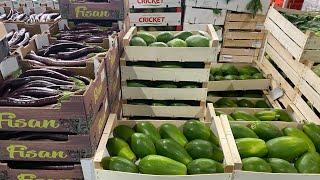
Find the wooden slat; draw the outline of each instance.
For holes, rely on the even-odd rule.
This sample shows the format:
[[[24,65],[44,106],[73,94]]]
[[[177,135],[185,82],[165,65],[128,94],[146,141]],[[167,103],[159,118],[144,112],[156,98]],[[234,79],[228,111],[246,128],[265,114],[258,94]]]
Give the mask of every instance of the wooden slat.
[[[262,32],[240,32],[226,31],[224,35],[224,39],[231,39],[248,40],[262,40],[264,38],[264,34],[266,33]]]
[[[177,81],[198,82],[207,82],[209,78],[209,69],[205,69],[179,68],[162,68],[144,67],[126,66],[122,66],[121,69],[122,76],[121,77],[123,81],[128,80],[149,80],[153,81],[157,80],[162,81]]]
[[[235,40],[225,39],[223,42],[223,47],[236,47],[253,48],[261,48],[263,43],[263,40]]]
[[[266,79],[252,79],[250,80],[232,80],[214,81],[210,81],[208,85],[208,91],[219,91],[238,90],[262,90],[267,89],[269,88],[270,80]]]
[[[159,117],[175,117],[196,118],[203,118],[204,116],[204,111],[205,111],[204,107],[198,106],[157,106],[139,105],[135,105],[123,104],[123,115],[126,116],[138,116]]]
[[[226,30],[260,30],[264,29],[264,27],[263,23],[259,22],[225,22],[225,25],[224,26]]]
[[[237,22],[242,21],[247,22],[251,21],[249,22],[264,22],[266,17],[265,15],[257,15],[253,17],[252,14],[240,13],[231,13],[233,12],[229,13],[228,11],[226,18],[226,21],[232,22],[233,21]]]
[[[123,99],[145,99],[166,100],[195,100],[197,101],[206,100],[207,93],[207,89],[205,88],[160,88],[140,87],[128,87],[124,86],[123,88],[122,86],[122,95]]]
[[[255,57],[259,56],[260,49],[259,51],[259,49],[255,49],[241,48],[221,48],[220,54],[225,55],[230,55],[247,56],[257,56]]]
[[[254,56],[246,56],[230,55],[225,55],[221,54],[219,58],[219,62],[236,63],[252,63],[258,60],[258,57]]]

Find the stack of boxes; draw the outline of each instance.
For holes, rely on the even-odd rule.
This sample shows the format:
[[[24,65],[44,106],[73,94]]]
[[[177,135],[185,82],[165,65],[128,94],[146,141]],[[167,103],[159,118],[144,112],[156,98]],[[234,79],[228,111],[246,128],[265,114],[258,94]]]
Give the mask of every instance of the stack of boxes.
[[[160,0],[156,1],[134,0],[124,0],[128,3],[129,9],[130,7],[129,18],[130,26],[135,26],[139,27],[138,30],[161,31],[169,30],[173,31],[177,31],[182,30],[182,15],[181,0]]]

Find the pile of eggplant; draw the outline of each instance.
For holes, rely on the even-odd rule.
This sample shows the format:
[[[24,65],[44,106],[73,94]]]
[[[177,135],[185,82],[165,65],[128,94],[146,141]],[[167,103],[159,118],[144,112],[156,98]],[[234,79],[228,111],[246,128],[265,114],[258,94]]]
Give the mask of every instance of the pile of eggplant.
[[[108,38],[108,36],[113,34],[114,31],[118,32],[120,28],[116,27],[110,27],[106,28],[93,23],[79,23],[73,28],[66,27],[65,26],[66,30],[61,30],[60,33],[56,34],[55,37],[59,40],[68,40],[77,42],[96,43],[102,43],[104,38]]]
[[[78,67],[85,66],[88,58],[95,56],[97,52],[98,53],[105,52],[106,50],[99,46],[91,46],[80,43],[69,41],[58,41],[53,44],[40,50],[37,52],[32,51],[27,54],[23,59],[28,62],[31,66],[35,67],[35,66],[39,67],[44,66],[50,66],[71,67]]]
[[[40,68],[38,69],[31,69],[24,72],[20,74],[17,78],[4,81],[0,87],[0,106],[9,106],[32,107],[38,107],[55,104],[62,100],[68,99],[72,94],[83,94],[86,88],[86,86],[90,84],[90,79],[86,77],[76,75],[72,72],[64,69],[55,68],[51,69],[45,68]]]
[[[4,21],[4,20],[20,22],[23,21],[23,22],[31,24],[31,23],[44,22],[54,22],[60,19],[61,19],[61,15],[58,13],[51,13],[47,12],[43,13],[35,14],[28,15],[25,13],[17,11],[18,10],[11,9],[9,13],[0,15],[0,21]]]
[[[30,33],[24,28],[21,29],[16,31],[14,30],[10,31],[6,36],[10,48],[14,48],[27,45],[29,43],[31,36],[30,38]]]

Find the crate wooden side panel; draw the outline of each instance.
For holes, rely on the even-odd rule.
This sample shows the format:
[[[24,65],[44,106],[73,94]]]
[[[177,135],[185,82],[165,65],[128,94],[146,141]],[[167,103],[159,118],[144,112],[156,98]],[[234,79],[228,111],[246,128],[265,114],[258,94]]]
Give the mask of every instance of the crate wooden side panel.
[[[175,117],[196,118],[203,118],[204,116],[205,107],[203,106],[157,106],[141,105],[137,105],[123,104],[123,115],[126,116],[137,116],[158,117]]]
[[[226,21],[229,22],[264,22],[266,18],[266,16],[264,15],[257,14],[257,15],[253,17],[252,14],[244,13],[238,13],[228,12],[226,17]]]
[[[162,180],[169,179],[173,178],[178,180],[183,179],[196,178],[200,180],[208,180],[213,178],[219,180],[231,180],[231,173],[233,169],[233,162],[231,161],[232,157],[228,147],[227,139],[224,136],[221,124],[218,122],[211,122],[211,120],[208,120],[208,124],[215,135],[219,138],[220,142],[225,158],[224,164],[225,168],[225,173],[216,174],[212,174],[192,176],[167,176],[163,175],[159,176],[141,174],[129,173],[124,173],[106,170],[101,167],[100,163],[103,157],[108,156],[108,153],[105,147],[109,137],[111,134],[113,129],[118,125],[126,125],[132,127],[138,122],[142,122],[141,120],[137,121],[117,121],[114,115],[111,115],[112,119],[109,118],[108,122],[109,126],[106,126],[103,137],[101,139],[99,146],[95,155],[93,159],[92,167],[95,174],[95,178],[98,180],[113,177],[120,180],[124,180],[130,178],[140,179],[143,180],[147,180],[151,178],[158,180]],[[180,128],[186,121],[174,121],[156,120],[151,122],[155,127],[159,127],[164,123],[171,123],[175,125]],[[209,114],[208,117],[212,117]]]
[[[236,48],[221,48],[221,50],[220,54],[224,55],[241,56],[248,56],[257,57],[259,56],[260,50],[258,49],[252,49]]]
[[[235,31],[227,31],[224,33],[224,37],[225,39],[242,40],[263,40],[265,36],[265,32],[264,31],[260,32],[251,32]]]
[[[247,48],[261,48],[263,44],[264,41],[262,40],[238,40],[228,39],[224,39],[223,43],[223,47],[231,47],[240,48],[238,47]]]
[[[242,165],[241,159],[233,136],[229,123],[226,117],[227,116],[220,116],[220,118],[222,122],[224,130],[226,134],[230,149],[232,153],[234,161],[238,161],[238,167],[236,163],[235,164],[234,179],[237,180],[259,179],[271,179],[278,180],[285,179],[289,178],[294,180],[303,179],[314,180],[319,179],[320,175],[313,174],[309,174],[287,173],[260,173],[247,171],[243,171],[240,169],[242,169],[241,165]],[[300,124],[295,123],[273,122],[269,122],[271,123],[282,129],[288,127],[292,127],[301,128]],[[247,122],[230,122],[233,123],[246,125],[249,123]]]
[[[7,163],[0,163],[0,179],[12,180],[23,179],[75,179],[80,180],[84,179],[83,176],[81,167],[79,164],[62,166],[60,170],[58,166],[53,167],[56,168],[50,170],[50,166],[48,169],[14,169],[9,167]]]
[[[225,22],[224,28],[227,30],[263,30],[264,28],[264,26],[262,22],[252,22],[248,21],[250,22]]]
[[[299,61],[308,60],[316,62],[319,62],[320,50],[319,46],[320,44],[320,38],[316,36],[313,32],[304,33],[296,27],[276,10],[273,6],[269,11],[265,24],[266,27],[271,33],[292,55],[295,59]]]
[[[265,100],[267,99],[263,97],[261,98],[257,98],[241,97],[225,97],[211,96],[207,96],[207,101],[213,102],[214,103],[220,99],[222,98],[226,98],[238,101],[238,100],[245,99],[249,100],[250,101],[255,103],[256,101]]]
[[[143,80],[164,81],[179,81],[200,82],[207,82],[209,79],[209,69],[205,69],[181,68],[159,68],[145,67],[125,66],[121,66],[121,73],[122,81],[131,80]]]
[[[146,99],[167,100],[188,100],[205,101],[206,99],[207,93],[207,89],[205,88],[160,88],[140,87],[128,87],[124,86],[123,88],[122,86],[122,91],[123,99]]]
[[[239,55],[234,55],[220,54],[219,61],[219,62],[234,63],[250,63],[255,62],[259,59],[258,58],[257,56],[251,56],[243,55],[245,56]]]
[[[137,32],[136,27],[132,27],[127,33],[124,38],[124,44],[125,56],[126,60],[131,61],[169,61],[202,62],[212,62],[216,61],[217,52],[217,48],[219,44],[219,40],[217,34],[214,29],[213,25],[208,25],[206,31],[210,36],[211,40],[210,47],[185,47],[180,48],[164,47],[158,48],[160,47],[148,47],[128,46],[131,39]],[[156,35],[160,33],[155,31],[150,33]],[[180,31],[175,31],[174,34]],[[192,33],[197,33],[196,31]]]
[[[208,91],[218,91],[237,90],[262,90],[267,89],[269,88],[270,80],[266,79],[252,79],[250,80],[232,80],[214,81],[209,81],[208,86]]]

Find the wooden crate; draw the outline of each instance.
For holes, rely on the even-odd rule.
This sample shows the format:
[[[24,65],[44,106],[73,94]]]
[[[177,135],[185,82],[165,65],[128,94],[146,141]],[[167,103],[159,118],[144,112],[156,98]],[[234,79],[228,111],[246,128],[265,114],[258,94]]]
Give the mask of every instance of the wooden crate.
[[[267,30],[269,30],[272,35],[280,42],[291,55],[294,60],[299,61],[303,61],[307,60],[316,62],[320,62],[320,37],[316,36],[314,32],[309,32],[304,33],[300,30],[283,16],[280,12],[283,12],[291,14],[307,14],[307,12],[302,12],[280,9],[273,7],[271,7],[268,13],[267,18],[265,22],[265,26]],[[314,14],[319,16],[319,13]]]
[[[51,132],[46,134],[46,129],[42,128],[41,132],[41,127],[35,130],[44,139],[26,140],[9,139],[7,140],[0,140],[0,152],[1,154],[0,161],[30,161],[53,162],[80,162],[80,159],[83,158],[91,157],[94,153],[97,147],[105,125],[110,112],[108,103],[106,98],[104,104],[99,108],[98,112],[92,121],[82,126],[77,126],[77,122],[79,125],[79,120],[75,122],[70,122],[75,124],[74,127],[69,127],[69,131],[73,131],[80,129],[83,131],[87,131],[87,133],[82,133],[77,134],[73,133],[55,133]],[[2,132],[2,135],[8,137],[11,132]],[[31,129],[25,128],[27,131]],[[20,136],[17,138],[24,137],[25,136]],[[21,131],[23,127],[18,130]],[[25,119],[19,119],[20,121]],[[63,122],[68,125],[67,122]],[[60,130],[55,130],[57,132]],[[33,121],[34,123],[38,123]],[[32,134],[30,131],[30,135]]]
[[[88,123],[92,120],[98,112],[100,107],[103,105],[107,93],[104,89],[107,85],[105,65],[104,58],[96,67],[94,62],[88,62],[87,67],[83,67],[65,68],[77,74],[88,77],[92,79],[83,95],[72,95],[69,100],[62,101],[60,107],[51,106],[39,107],[14,107],[4,106],[0,107],[1,118],[7,119],[1,123],[2,125],[0,131],[21,131],[44,132],[79,133],[88,133],[88,129],[82,127],[88,127]],[[9,67],[8,64],[17,63],[17,59],[8,59],[0,63],[2,67]],[[23,71],[30,68],[21,62],[21,63]],[[30,50],[29,48],[30,43],[26,48]],[[23,49],[22,52],[26,53]]]
[[[186,6],[197,7],[204,8],[221,9],[233,11],[238,12],[243,12],[250,13],[250,11],[248,11],[246,7],[250,0],[241,0],[229,1],[229,2],[222,0],[196,0],[198,1],[192,0],[186,0],[185,2]],[[262,11],[259,11],[258,14],[266,14],[270,5],[270,1],[268,0],[261,0],[262,6]]]
[[[137,34],[137,28],[133,27],[128,31],[123,40],[124,44],[125,59],[128,61],[170,61],[193,62],[216,62],[217,56],[219,41],[217,34],[212,25],[207,25],[206,32],[210,35],[211,39],[210,47],[176,47],[178,48],[170,47],[148,47],[130,46],[130,41],[133,36]],[[161,32],[156,31],[151,32],[151,34],[156,35]],[[180,31],[173,31],[174,35]],[[196,31],[192,33],[197,33]]]
[[[271,78],[271,90],[278,89],[282,89],[283,91],[283,95],[279,98],[277,100],[285,109],[289,109],[289,111],[293,112],[296,117],[297,120],[298,118],[300,123],[306,120],[312,122],[318,122],[319,118],[302,98],[301,96],[297,96],[297,89],[291,86],[285,78],[278,71],[265,56],[262,60],[258,65],[263,71],[266,74]]]
[[[229,122],[226,117],[227,116],[223,115],[219,117],[217,117],[217,120],[220,120],[222,124],[229,146],[231,153],[232,154],[235,167],[234,176],[234,180],[260,179],[272,179],[276,180],[289,179],[303,179],[314,180],[319,179],[320,175],[316,174],[309,174],[287,173],[272,173],[258,172],[242,171],[242,162],[233,136],[232,131],[230,127],[230,123],[241,124],[246,125],[250,123],[248,122]],[[301,124],[296,123],[280,122],[268,122],[273,124],[282,129],[288,127],[293,127],[297,128],[302,129],[302,128]]]
[[[222,148],[225,159],[224,158],[225,173],[201,175],[183,176],[158,176],[142,174],[126,173],[118,172],[107,170],[103,170],[100,164],[103,157],[108,156],[107,148],[105,148],[109,137],[111,137],[112,131],[117,125],[127,125],[132,127],[138,122],[142,122],[141,120],[135,121],[117,121],[116,116],[112,114],[108,120],[108,123],[104,131],[104,134],[100,141],[100,143],[96,153],[93,159],[82,160],[82,165],[85,179],[101,180],[107,178],[122,180],[130,178],[133,179],[148,180],[149,178],[162,180],[174,178],[175,179],[184,179],[189,178],[203,180],[208,180],[214,178],[220,180],[230,180],[232,176],[233,166],[233,162],[228,159],[231,155],[226,142],[226,138],[224,135],[222,126],[220,121],[212,121],[208,120],[207,124],[211,129],[215,135],[219,138],[221,148]],[[149,121],[157,127],[161,126],[161,124],[168,123],[174,124],[180,128],[187,121],[169,121],[162,120],[158,121]],[[209,119],[213,119],[213,115],[211,110],[208,110],[207,118]]]
[[[251,63],[258,60],[259,57],[262,53],[265,42],[266,35],[267,33],[264,29],[263,23],[265,19],[265,15],[258,15],[254,17],[250,14],[228,12],[226,18],[226,22],[224,26],[223,42],[220,54],[219,62],[236,62],[240,63],[242,62]]]
[[[268,89],[270,84],[270,80],[268,79],[251,79],[247,80],[231,80],[213,81],[209,81],[208,86],[208,92],[213,91],[222,91],[241,90],[263,90]],[[249,65],[253,65],[252,64],[244,63],[234,63],[235,66],[238,67]],[[214,64],[211,66],[215,67],[219,67],[223,65],[223,63],[217,63],[219,64]]]
[[[23,168],[11,168],[8,163],[0,163],[0,179],[7,180],[33,179],[63,179],[84,180],[83,176],[81,166],[80,164],[70,164],[62,165],[42,166],[38,165],[38,168],[32,169],[27,167]]]
[[[309,101],[314,108],[318,111],[320,111],[320,102],[319,104],[320,96],[320,85],[319,87],[320,78],[311,70],[310,66],[294,60],[290,54],[272,34],[269,34],[267,40],[265,51],[268,56],[272,59],[275,64],[295,86],[294,88],[289,86],[285,79],[278,73],[280,75],[278,81],[282,81],[281,85],[283,90],[287,91],[288,96],[294,105],[295,104],[305,117],[308,120],[314,119],[316,121],[320,120],[319,119],[318,115],[310,108],[307,101]],[[261,60],[263,64],[268,64],[268,59],[264,58]],[[271,73],[276,74],[277,69]],[[271,64],[269,67],[274,69]]]
[[[168,8],[177,7],[181,7],[181,1],[179,0],[170,0],[152,1],[146,1],[132,0],[128,0],[129,2],[129,7],[132,8],[146,9],[157,8]]]

